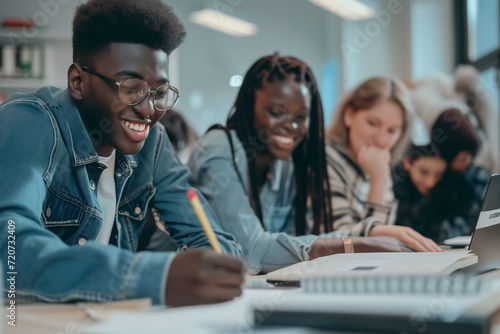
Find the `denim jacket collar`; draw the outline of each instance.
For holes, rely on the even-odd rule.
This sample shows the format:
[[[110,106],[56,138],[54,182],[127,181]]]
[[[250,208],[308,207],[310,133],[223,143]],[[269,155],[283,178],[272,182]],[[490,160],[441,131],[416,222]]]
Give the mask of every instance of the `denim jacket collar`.
[[[59,92],[59,96],[56,98],[56,102],[58,109],[61,113],[62,119],[66,121],[66,124],[60,124],[61,135],[70,152],[71,162],[73,167],[99,161],[98,160],[98,156],[88,134],[75,103],[67,89]]]
[[[55,103],[58,107],[64,119],[66,120],[67,126],[60,126],[61,132],[63,139],[71,153],[72,166],[84,165],[98,161],[98,155],[89,136],[75,103],[67,89],[60,91]],[[125,172],[137,166],[137,159],[135,155],[124,155],[117,151],[117,161]]]

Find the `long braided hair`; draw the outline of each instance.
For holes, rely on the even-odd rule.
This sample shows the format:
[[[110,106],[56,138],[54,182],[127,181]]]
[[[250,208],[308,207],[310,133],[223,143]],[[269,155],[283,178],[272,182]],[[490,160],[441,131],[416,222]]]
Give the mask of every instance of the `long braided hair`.
[[[293,57],[282,57],[277,52],[273,55],[262,57],[253,64],[246,74],[227,122],[227,128],[235,130],[245,149],[248,164],[250,204],[263,225],[263,217],[259,194],[259,182],[256,167],[255,158],[259,150],[264,145],[257,145],[259,138],[254,127],[254,117],[255,91],[262,88],[264,83],[279,80],[293,79],[298,83],[304,83],[308,88],[311,95],[311,102],[309,131],[293,152],[294,177],[296,192],[295,203],[295,230],[297,235],[305,235],[307,225],[307,204],[309,199],[312,206],[313,218],[314,223],[312,233],[317,234],[331,231],[332,215],[330,189],[326,166],[323,112],[319,90],[314,76],[310,68],[302,61]]]

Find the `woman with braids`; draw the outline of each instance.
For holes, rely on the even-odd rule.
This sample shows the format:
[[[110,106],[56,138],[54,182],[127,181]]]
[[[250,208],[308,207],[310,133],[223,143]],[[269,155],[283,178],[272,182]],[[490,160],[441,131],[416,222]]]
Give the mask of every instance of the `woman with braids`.
[[[326,149],[333,210],[333,229],[347,232],[352,236],[394,236],[404,244],[418,251],[443,251],[432,240],[424,237],[410,227],[393,225],[396,216],[397,202],[394,198],[390,168],[391,161],[398,161],[407,143],[410,133],[413,116],[407,91],[397,79],[377,77],[365,81],[352,91],[340,105],[334,121],[327,134],[328,145]]]
[[[344,251],[345,245],[340,237],[347,233],[331,231],[331,204],[324,149],[323,112],[318,88],[311,69],[304,62],[292,57],[282,57],[275,54],[263,57],[253,64],[244,79],[226,126],[215,126],[196,144],[188,164],[192,171],[192,181],[207,198],[219,217],[224,230],[233,234],[241,245],[246,263],[252,272],[267,272],[297,262]],[[399,251],[408,249],[394,238],[355,238],[345,241],[358,252],[369,251]],[[346,251],[352,251],[352,247],[346,247]]]

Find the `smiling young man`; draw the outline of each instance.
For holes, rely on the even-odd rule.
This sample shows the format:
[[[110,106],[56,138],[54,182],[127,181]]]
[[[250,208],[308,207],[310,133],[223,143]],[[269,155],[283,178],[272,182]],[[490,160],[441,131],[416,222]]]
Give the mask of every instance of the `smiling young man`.
[[[189,249],[210,246],[186,195],[189,173],[174,154],[163,126],[155,124],[175,103],[179,95],[177,89],[169,84],[168,69],[169,54],[181,43],[185,35],[184,28],[170,8],[157,0],[92,0],[78,8],[73,23],[73,62],[68,71],[68,87],[65,91],[52,87],[43,87],[35,94],[14,96],[0,106],[0,158],[3,162],[0,182],[3,191],[0,200],[1,248],[5,264],[9,248],[17,250],[14,267],[8,272],[16,272],[16,297],[53,302],[84,300],[103,301],[149,297],[157,304],[186,305],[229,300],[240,294],[243,280],[243,263],[233,255],[220,255],[208,249],[189,250],[176,256],[172,253],[136,252],[138,240],[149,207],[154,206],[158,211],[174,241],[180,246],[187,245]],[[222,247],[226,252],[239,255],[240,249],[232,236],[221,231],[214,214],[200,196]]]

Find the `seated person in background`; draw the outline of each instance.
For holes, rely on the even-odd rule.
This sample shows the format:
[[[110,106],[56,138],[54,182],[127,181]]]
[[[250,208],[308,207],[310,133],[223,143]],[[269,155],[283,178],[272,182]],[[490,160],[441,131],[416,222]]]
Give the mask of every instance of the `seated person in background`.
[[[174,150],[183,164],[186,164],[193,148],[198,138],[197,133],[193,130],[180,113],[174,110],[170,110],[159,122],[164,125],[171,144]]]
[[[460,235],[470,235],[473,231],[491,173],[486,168],[475,165],[475,158],[481,147],[481,143],[475,128],[464,113],[460,110],[451,108],[441,113],[434,124],[431,134],[431,139],[436,145],[442,157],[447,161],[449,168],[442,181],[444,189],[455,195],[457,204],[461,206],[460,214],[449,215],[444,225],[445,231],[444,238],[449,238]]]
[[[498,126],[494,120],[495,110],[490,101],[490,94],[481,86],[479,72],[472,65],[461,65],[456,68],[454,75],[446,73],[433,73],[425,76],[411,89],[411,96],[416,113],[421,117],[428,132],[430,133],[439,115],[444,111],[450,109],[456,109],[461,111],[471,123],[475,133],[479,139],[480,145],[474,161],[474,165],[485,169],[492,173],[500,172],[500,163],[495,133],[498,132]]]
[[[424,146],[413,145],[407,153],[402,162],[393,170],[394,188],[395,195],[399,202],[396,224],[411,227],[425,236],[439,242],[452,237],[471,234],[479,212],[482,198],[478,197],[474,190],[462,171],[477,167],[469,167],[478,150],[479,142],[472,126],[461,112],[455,109],[450,109],[443,112],[438,118],[434,126],[431,143]]]
[[[408,92],[398,80],[389,78],[377,77],[365,81],[351,92],[340,105],[333,123],[328,131],[326,152],[332,197],[333,219],[333,230],[346,230],[353,236],[392,236],[414,249],[420,251],[443,251],[431,240],[424,237],[411,228],[393,225],[395,220],[397,207],[394,197],[390,172],[390,162],[396,160],[409,139],[413,115],[410,108]]]
[[[396,221],[397,225],[407,226],[412,228],[423,235],[432,239],[436,242],[443,241],[443,224],[447,215],[453,209],[454,196],[447,196],[443,192],[437,185],[441,180],[447,169],[447,162],[440,155],[434,144],[431,143],[427,145],[412,145],[405,155],[401,163],[395,168],[393,173],[394,191],[395,197],[399,202]]]
[[[454,183],[459,184],[468,183],[467,191],[461,191],[463,197],[471,196],[469,203],[470,213],[456,216],[445,223],[447,237],[455,236],[458,231],[470,231],[474,226],[491,173],[498,171],[498,150],[493,149],[497,146],[492,135],[497,129],[492,121],[494,112],[488,97],[479,83],[479,74],[474,67],[468,65],[458,67],[454,78],[444,73],[428,75],[418,82],[411,92],[412,101],[418,114],[421,118],[432,140],[439,150],[442,157],[447,161],[450,170],[442,181],[449,184],[449,189],[453,189]]]
[[[208,249],[194,249],[179,254],[164,252],[136,252],[137,240],[149,203],[157,208],[176,244],[196,248],[210,246],[186,195],[190,172],[175,156],[163,127],[153,125],[177,102],[178,90],[168,84],[168,56],[183,40],[185,33],[183,26],[170,7],[157,0],[92,0],[78,7],[73,22],[73,62],[68,71],[68,87],[65,91],[52,87],[43,87],[35,94],[17,94],[0,106],[0,160],[4,162],[0,178],[3,193],[0,198],[1,250],[6,255],[8,243],[7,227],[15,225],[16,261],[16,297],[48,302],[105,301],[150,297],[155,304],[184,305],[226,301],[240,295],[244,268],[241,260],[233,256],[216,253]],[[200,198],[212,222],[221,246],[227,252],[239,255],[240,249],[232,236],[221,231],[215,216],[204,199]]]
[[[331,204],[324,149],[323,111],[318,86],[311,70],[305,63],[293,57],[282,57],[276,54],[259,58],[246,73],[227,123],[227,127],[216,127],[200,139],[194,149],[188,164],[192,171],[192,181],[207,198],[219,217],[224,230],[233,234],[241,245],[248,267],[255,273],[266,272],[301,261],[308,260],[325,255],[344,252],[344,243],[339,237],[347,232],[331,232]],[[359,238],[353,237],[354,252],[410,250],[394,238]]]
[[[472,188],[476,201],[482,202],[491,173],[489,169],[475,165],[475,158],[481,147],[481,143],[475,128],[469,120],[468,116],[462,110],[451,108],[443,111],[437,118],[431,130],[431,139],[436,145],[441,153],[442,157],[447,161],[450,169],[455,179],[460,178],[466,181]]]

